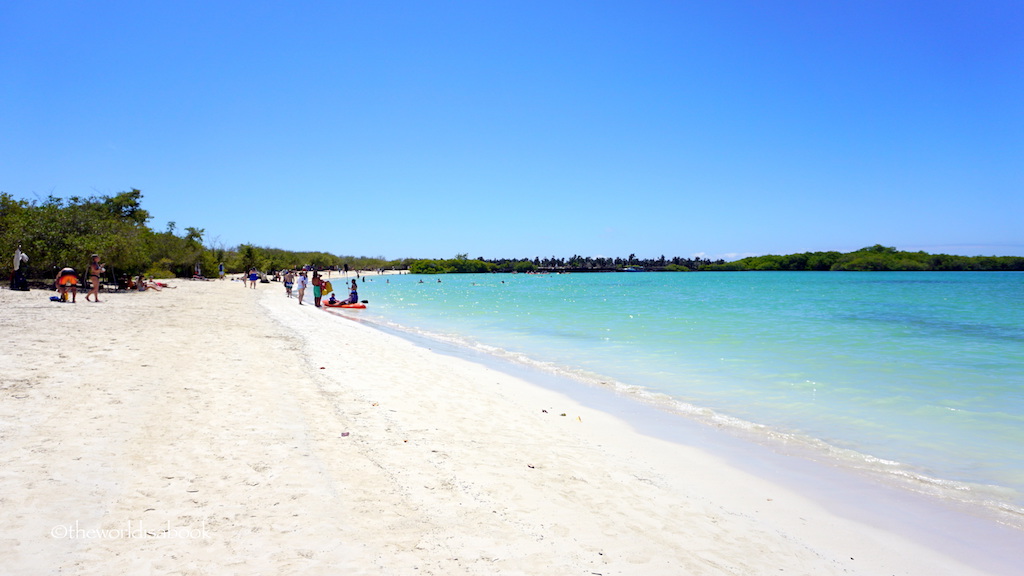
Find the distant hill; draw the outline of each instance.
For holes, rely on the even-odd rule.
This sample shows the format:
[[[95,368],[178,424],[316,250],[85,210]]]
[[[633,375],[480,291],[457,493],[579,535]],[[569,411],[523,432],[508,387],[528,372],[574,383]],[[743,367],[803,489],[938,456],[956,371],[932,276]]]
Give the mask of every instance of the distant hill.
[[[811,252],[787,255],[770,255],[750,257],[728,263],[707,264],[701,267],[701,271],[1024,271],[1024,257],[1010,256],[997,257],[975,256],[971,257],[954,255],[899,251],[895,248],[876,245],[848,253],[830,252]]]

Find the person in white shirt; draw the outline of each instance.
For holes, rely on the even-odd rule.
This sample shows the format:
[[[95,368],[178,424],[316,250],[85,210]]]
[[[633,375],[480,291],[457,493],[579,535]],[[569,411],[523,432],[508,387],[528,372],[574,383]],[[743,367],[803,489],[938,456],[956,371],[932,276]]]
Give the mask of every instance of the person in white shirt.
[[[13,266],[14,273],[10,287],[13,290],[28,291],[27,282],[21,264],[28,262],[28,256],[21,251],[21,247],[20,243],[14,253]]]
[[[299,303],[301,305],[303,305],[303,301],[304,295],[305,290],[308,285],[308,278],[306,272],[302,270],[296,280],[296,286]]]

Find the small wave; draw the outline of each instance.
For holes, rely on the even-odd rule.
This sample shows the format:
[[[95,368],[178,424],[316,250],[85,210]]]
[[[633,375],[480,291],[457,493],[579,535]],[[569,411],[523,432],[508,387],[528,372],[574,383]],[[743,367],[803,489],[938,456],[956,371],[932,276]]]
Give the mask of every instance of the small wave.
[[[991,485],[975,484],[939,478],[900,462],[863,453],[794,431],[765,425],[715,411],[639,385],[626,383],[591,371],[535,359],[522,353],[483,343],[461,335],[404,326],[380,317],[362,317],[360,321],[429,347],[439,345],[452,347],[451,352],[457,356],[469,351],[608,391],[663,410],[790,456],[821,462],[873,477],[880,482],[931,497],[985,510],[998,522],[1024,530],[1024,507],[1013,503],[1024,501],[1024,496],[1009,488]]]

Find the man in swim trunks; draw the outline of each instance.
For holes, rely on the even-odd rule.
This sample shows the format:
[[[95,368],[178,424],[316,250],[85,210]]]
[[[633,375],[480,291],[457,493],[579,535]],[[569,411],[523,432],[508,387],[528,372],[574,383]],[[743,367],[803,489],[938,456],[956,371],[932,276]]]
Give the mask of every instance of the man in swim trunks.
[[[67,301],[67,295],[70,290],[72,297],[72,303],[76,303],[76,298],[78,282],[78,278],[76,273],[72,267],[66,267],[61,269],[56,278],[56,285],[60,295],[60,299],[63,303]]]
[[[286,291],[287,298],[292,298],[292,291],[294,283],[295,278],[293,273],[290,269],[284,273],[283,280]]]
[[[311,283],[313,287],[314,303],[315,307],[321,307],[322,290],[323,282],[322,278],[317,271],[314,271],[313,277]]]
[[[86,296],[86,300],[90,301],[89,296],[94,296],[95,300],[94,301],[98,303],[98,295],[100,284],[100,276],[105,270],[104,266],[99,263],[99,255],[93,254],[91,258],[91,262],[88,266],[88,273],[91,286],[90,291]]]

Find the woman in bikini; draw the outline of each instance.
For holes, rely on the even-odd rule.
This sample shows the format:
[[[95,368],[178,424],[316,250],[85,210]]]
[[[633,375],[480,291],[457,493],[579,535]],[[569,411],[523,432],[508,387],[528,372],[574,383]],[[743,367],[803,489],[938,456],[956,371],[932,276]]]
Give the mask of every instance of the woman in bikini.
[[[88,274],[91,285],[90,291],[86,296],[86,300],[89,301],[90,295],[94,297],[94,302],[99,302],[98,295],[100,284],[100,276],[105,270],[104,266],[99,263],[99,254],[93,254],[90,264],[88,266]]]

